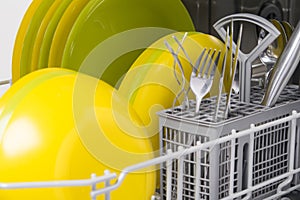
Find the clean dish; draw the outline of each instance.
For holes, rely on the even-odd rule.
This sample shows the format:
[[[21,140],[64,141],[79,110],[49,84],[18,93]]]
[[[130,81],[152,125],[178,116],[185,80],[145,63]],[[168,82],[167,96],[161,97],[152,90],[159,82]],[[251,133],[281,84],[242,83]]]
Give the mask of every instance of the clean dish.
[[[274,53],[276,58],[279,58],[286,45],[287,41],[288,41],[287,36],[285,32],[285,30],[283,26],[278,20],[272,19],[271,22],[280,32],[281,33],[278,37],[275,42],[276,42],[275,48],[273,49],[273,53]]]
[[[286,21],[282,21],[281,23],[284,28],[287,38],[288,41],[291,36],[293,32],[293,27],[290,23]]]
[[[63,53],[67,39],[72,28],[76,20],[80,13],[89,1],[90,0],[75,0],[71,2],[71,3],[64,13],[59,22],[55,31],[52,42],[49,55],[48,67],[57,67],[61,66],[62,59]]]
[[[180,41],[182,38],[184,33],[175,33],[162,38],[149,47],[141,54],[128,71],[119,88],[119,93],[122,94],[125,99],[127,99],[136,111],[146,126],[147,131],[152,137],[152,142],[154,150],[159,150],[158,127],[158,118],[156,113],[164,108],[168,108],[172,107],[175,97],[181,89],[181,87],[174,76],[174,71],[173,67],[174,59],[165,46],[163,41],[167,40],[170,45],[176,50],[178,47],[171,36],[175,35]],[[195,63],[200,53],[204,47],[222,51],[224,48],[224,43],[213,36],[201,33],[191,32],[193,33],[189,33],[183,44],[183,45],[193,64]],[[192,67],[185,57],[182,51],[180,51],[179,55],[183,68],[187,86],[188,85]],[[218,82],[222,65],[220,60],[214,79],[214,82],[210,94],[210,96],[216,95],[218,91]],[[177,75],[181,81],[181,73],[177,67]],[[221,59],[223,56],[224,52],[221,52]],[[229,84],[226,82],[225,86]]]
[[[41,46],[38,63],[38,69],[44,68],[48,67],[48,64],[50,49],[53,39],[53,37],[59,22],[65,11],[73,0],[63,0],[55,12],[50,21],[45,32],[43,40]],[[63,46],[59,47],[62,48],[63,48]]]
[[[187,11],[180,0],[153,0],[149,1],[131,0],[124,1],[116,0],[91,0],[81,12],[72,29],[66,44],[62,60],[62,67],[67,68],[86,73],[101,79],[110,84],[115,86],[141,52],[143,51],[129,48],[134,46],[138,43],[148,40],[149,45],[162,36],[159,35],[151,41],[147,37],[140,36],[131,40],[126,37],[113,47],[103,51],[103,54],[98,54],[98,62],[93,64],[96,71],[103,70],[104,72],[99,78],[94,71],[87,71],[84,69],[80,69],[83,62],[97,45],[114,35],[125,31],[143,27],[162,27],[174,30],[185,31],[192,31],[194,28],[192,21]],[[109,57],[112,51],[123,51],[113,63],[109,63],[109,66],[103,66],[101,61]],[[130,52],[126,54],[128,47]],[[145,45],[139,48],[146,48]]]
[[[6,97],[0,100],[0,105],[4,105],[0,120],[1,134],[0,145],[0,170],[2,182],[17,182],[61,180],[88,179],[93,172],[101,177],[106,169],[119,174],[124,165],[129,165],[153,158],[151,144],[148,139],[143,139],[145,133],[143,129],[138,127],[142,125],[137,115],[117,93],[112,87],[97,79],[68,70],[49,68],[34,72],[26,76],[26,83],[21,79],[8,90]],[[14,200],[23,199],[42,200],[72,200],[76,199],[85,200],[90,200],[90,187],[70,187],[66,188],[0,190],[0,198]],[[112,199],[122,199],[143,200],[150,199],[155,190],[155,172],[140,172],[136,174],[132,173],[128,174],[121,187],[110,195]],[[97,88],[90,93],[93,98],[83,95],[73,97],[75,90],[78,94],[87,93],[86,88]],[[98,146],[96,150],[85,143]],[[129,112],[123,110],[129,107]],[[103,196],[96,199],[104,199]],[[125,123],[126,127],[122,128]]]
[[[12,82],[14,83],[21,77],[25,75],[31,71],[26,68],[30,65],[30,61],[32,50],[37,33],[43,18],[54,0],[45,1],[41,0],[33,0],[33,1],[28,9],[25,14],[19,29],[17,35],[14,47],[12,61]]]
[[[15,44],[13,52],[12,69],[12,81],[13,83],[20,78],[20,63],[22,51],[22,47],[24,42],[26,33],[30,25],[30,23],[37,9],[40,5],[42,1],[43,0],[34,0],[30,5],[25,14],[23,18],[16,37]]]
[[[38,62],[39,62],[39,58],[41,51],[41,47],[42,43],[44,40],[45,33],[50,22],[56,11],[59,7],[63,0],[55,0],[47,12],[42,22],[37,34],[34,44],[32,52],[32,56],[29,61],[30,61],[30,65],[28,65],[29,69],[30,72],[34,71],[38,69],[39,69]]]

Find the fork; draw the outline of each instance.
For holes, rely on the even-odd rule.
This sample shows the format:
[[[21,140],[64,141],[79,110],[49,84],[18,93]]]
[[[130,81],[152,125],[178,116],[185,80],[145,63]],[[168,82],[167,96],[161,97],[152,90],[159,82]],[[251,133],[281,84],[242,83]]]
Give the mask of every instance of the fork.
[[[182,85],[182,87],[178,94],[176,96],[173,102],[173,106],[172,106],[174,109],[176,101],[178,100],[180,95],[183,93],[184,95],[184,99],[183,106],[189,108],[189,104],[187,92],[185,89],[186,82],[185,80],[183,67],[179,59],[177,51],[178,53],[179,49],[181,48],[178,48],[176,53],[167,41],[164,41],[165,45],[169,51],[172,55],[174,59],[173,68],[174,76],[176,79],[178,84],[181,85]],[[182,80],[180,81],[177,75],[175,67],[176,67],[176,63],[177,63],[181,73],[181,78]],[[187,33],[183,36],[182,42],[182,44],[185,39],[187,35]]]
[[[228,114],[230,113],[230,107],[232,91],[233,84],[236,71],[238,59],[240,46],[241,44],[242,35],[243,31],[243,24],[240,25],[239,33],[237,41],[237,45],[235,51],[235,56],[233,60],[233,64],[230,66],[232,67],[229,82],[230,86],[229,88],[229,92],[227,97],[225,109],[225,113],[224,114],[225,118],[228,118]]]
[[[222,93],[224,81],[225,71],[227,59],[228,52],[228,48],[227,48],[229,41],[228,37],[229,35],[229,27],[227,27],[226,34],[226,36],[224,48],[223,50],[224,54],[222,66],[221,71],[219,82],[219,88],[218,94],[216,98],[216,106],[214,120],[216,121],[218,120],[218,116],[220,107]]]
[[[219,50],[216,56],[215,54],[217,50],[216,50],[209,49],[207,53],[206,47],[204,48],[197,60],[195,65],[193,68],[190,78],[190,86],[192,90],[196,97],[196,108],[195,112],[198,113],[202,99],[210,90],[211,89],[217,65],[220,56],[220,52]]]

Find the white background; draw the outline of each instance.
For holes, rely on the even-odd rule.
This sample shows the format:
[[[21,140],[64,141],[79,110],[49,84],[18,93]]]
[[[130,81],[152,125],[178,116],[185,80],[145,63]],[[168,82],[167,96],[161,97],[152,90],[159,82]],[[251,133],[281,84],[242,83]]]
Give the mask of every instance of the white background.
[[[11,78],[12,53],[15,39],[19,26],[26,11],[32,0],[0,0],[0,80],[12,79]],[[5,86],[0,86],[0,96],[6,91],[9,86],[7,85]]]

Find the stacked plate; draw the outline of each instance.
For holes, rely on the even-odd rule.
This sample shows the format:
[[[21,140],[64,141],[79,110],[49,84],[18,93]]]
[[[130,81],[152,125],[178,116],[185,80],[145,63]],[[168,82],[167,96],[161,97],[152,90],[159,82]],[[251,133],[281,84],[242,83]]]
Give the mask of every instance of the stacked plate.
[[[194,27],[187,11],[179,0],[153,0],[149,1],[131,0],[126,1],[116,0],[33,0],[24,17],[19,29],[14,47],[12,72],[13,80],[13,85],[0,100],[0,165],[1,182],[22,182],[85,179],[89,177],[91,173],[95,173],[101,177],[106,169],[118,174],[124,167],[153,158],[155,153],[144,124],[123,93],[113,88],[122,78],[142,51],[155,41],[165,35],[178,31],[193,31]],[[125,181],[117,191],[112,193],[112,199],[150,199],[155,190],[156,184],[156,174],[152,168],[136,173],[129,174]],[[41,199],[57,200],[90,199],[89,187],[70,188],[36,189],[0,191],[0,199],[30,199],[34,200]],[[115,52],[119,54],[106,65],[102,64]],[[97,62],[91,59],[97,52]],[[101,195],[98,199],[104,199]]]
[[[115,34],[134,29],[144,27],[158,27],[181,31],[189,31],[194,30],[192,22],[186,10],[179,0],[155,0],[147,1],[131,0],[127,1],[111,0],[33,0],[24,17],[19,30],[14,48],[12,72],[13,76],[13,82],[15,82],[21,77],[35,70],[48,67],[60,67],[72,69],[78,71],[82,63],[89,54],[95,47]],[[123,56],[107,67],[107,73],[103,75],[104,80],[114,86],[120,78],[126,71],[141,52],[142,51],[135,51]],[[148,40],[150,44],[163,35],[159,34]],[[122,48],[121,44],[115,48]],[[100,66],[93,66],[99,68]]]
[[[194,28],[191,20],[180,0],[153,0],[149,1],[129,0],[33,0],[24,17],[17,35],[13,56],[13,85],[0,100],[0,173],[2,182],[16,182],[85,179],[92,173],[103,175],[104,170],[108,169],[118,174],[124,167],[150,159],[159,154],[158,135],[158,119],[155,112],[172,105],[175,97],[182,87],[179,83],[180,72],[171,54],[164,45],[167,40],[172,48],[179,49],[173,38],[175,36],[180,40],[187,36],[182,45],[189,56],[188,60],[181,50],[179,54],[183,67],[182,77],[188,80],[192,69],[190,62],[195,63],[203,47],[224,50],[224,44],[215,37],[201,33],[193,32]],[[143,200],[150,199],[157,185],[156,168],[129,174],[122,186],[112,194],[112,199],[122,199]],[[88,187],[18,190],[0,191],[0,199],[32,199],[67,200],[80,199],[85,200],[90,199]],[[218,72],[214,78],[219,79]],[[186,36],[184,31],[190,31]]]

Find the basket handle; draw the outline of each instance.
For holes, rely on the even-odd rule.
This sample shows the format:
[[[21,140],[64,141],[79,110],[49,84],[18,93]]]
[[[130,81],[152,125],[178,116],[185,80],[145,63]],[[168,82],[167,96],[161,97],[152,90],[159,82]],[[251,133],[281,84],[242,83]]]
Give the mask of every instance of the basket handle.
[[[279,30],[270,22],[264,18],[253,14],[245,13],[240,13],[231,15],[225,17],[216,22],[213,26],[221,38],[225,41],[226,39],[226,33],[225,26],[233,21],[233,22],[237,22],[237,21],[250,23],[258,26],[266,31],[266,36],[247,54],[241,51],[240,51],[238,59],[240,63],[239,72],[239,82],[240,100],[246,102],[250,102],[251,75],[251,69],[253,61],[258,58],[258,57],[280,34]],[[235,53],[236,45],[233,41],[233,51]]]

